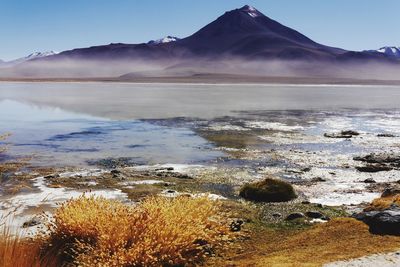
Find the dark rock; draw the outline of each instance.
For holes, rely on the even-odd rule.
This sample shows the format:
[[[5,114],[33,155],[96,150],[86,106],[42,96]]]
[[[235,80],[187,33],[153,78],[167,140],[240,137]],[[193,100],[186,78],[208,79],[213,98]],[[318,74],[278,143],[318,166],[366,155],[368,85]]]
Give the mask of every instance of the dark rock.
[[[377,137],[386,137],[390,138],[397,137],[395,135],[391,134],[378,134]]]
[[[305,215],[310,218],[316,218],[314,219],[322,218],[325,216],[321,213],[317,211],[307,211]]]
[[[47,175],[43,177],[46,179],[51,179],[58,178],[61,176],[58,174],[53,174],[51,175]]]
[[[393,196],[399,194],[400,194],[400,188],[398,187],[387,187],[389,188],[385,188],[381,196],[382,197],[388,197]]]
[[[311,180],[313,182],[326,182],[326,179],[325,179],[321,177],[316,177]]]
[[[23,223],[22,227],[25,228],[27,228],[35,226],[40,224],[43,222],[39,219],[37,218],[33,218]]]
[[[358,161],[369,163],[388,164],[400,166],[400,155],[393,154],[387,153],[385,153],[379,154],[372,153],[365,156],[354,157],[353,160]]]
[[[353,138],[351,137],[361,135],[357,132],[352,130],[345,130],[347,131],[342,131],[339,133],[326,133],[325,132],[324,137],[331,138]]]
[[[287,216],[285,220],[289,221],[301,218],[303,218],[306,216],[303,213],[299,212],[294,212],[296,213],[292,213]]]
[[[232,221],[230,225],[230,229],[232,232],[236,232],[241,231],[241,228],[244,223],[245,222],[241,219],[236,219]]]
[[[119,174],[122,172],[116,169],[114,169],[110,171],[110,173],[116,175],[114,174]]]
[[[366,179],[362,182],[367,183],[376,183],[376,181],[374,179],[370,178]]]
[[[272,217],[277,218],[283,217],[282,216],[282,214],[277,212],[276,212],[272,214]]]
[[[306,204],[307,205],[311,203],[310,201],[306,200],[304,201],[302,201],[301,204]]]
[[[400,235],[400,208],[396,207],[392,207],[382,211],[371,211],[363,212],[353,215],[353,217],[367,224],[371,233],[377,234],[388,235]]]
[[[367,172],[372,173],[384,171],[390,171],[394,169],[385,165],[379,164],[369,164],[365,166],[357,166],[356,169],[361,172]]]
[[[311,168],[309,167],[307,167],[300,170],[303,172],[307,172],[311,171]]]
[[[356,131],[350,130],[344,130],[346,131],[341,131],[342,136],[343,135],[346,135],[357,136],[361,134]]]

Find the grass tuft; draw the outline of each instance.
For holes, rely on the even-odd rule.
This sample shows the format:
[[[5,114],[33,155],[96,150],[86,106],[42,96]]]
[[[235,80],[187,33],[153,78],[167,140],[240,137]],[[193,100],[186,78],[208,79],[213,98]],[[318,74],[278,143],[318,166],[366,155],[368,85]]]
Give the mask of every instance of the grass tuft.
[[[365,211],[379,210],[383,210],[388,209],[391,205],[396,204],[394,205],[400,206],[400,194],[398,194],[394,195],[385,197],[378,198],[372,201],[370,205],[369,206],[365,208]]]
[[[276,179],[270,178],[266,178],[265,180],[258,182],[244,185],[240,191],[240,196],[246,199],[254,201],[265,202],[282,202],[289,201],[297,197],[292,185],[284,181]]]

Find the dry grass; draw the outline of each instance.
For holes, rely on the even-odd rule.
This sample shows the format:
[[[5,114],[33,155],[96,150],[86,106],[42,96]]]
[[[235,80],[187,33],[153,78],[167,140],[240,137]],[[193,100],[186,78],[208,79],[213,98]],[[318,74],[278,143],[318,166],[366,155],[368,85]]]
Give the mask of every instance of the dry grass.
[[[326,263],[341,260],[355,258],[371,254],[398,250],[400,247],[400,237],[390,236],[380,236],[369,233],[367,225],[354,219],[348,218],[342,218],[338,219],[334,219],[327,223],[317,225],[309,229],[301,231],[283,232],[279,232],[268,230],[261,232],[255,232],[250,240],[246,242],[242,245],[243,249],[242,253],[226,256],[232,260],[230,261],[238,266],[320,266]],[[225,257],[221,262],[214,263],[218,266],[229,266]]]
[[[365,207],[365,211],[378,210],[383,210],[388,208],[393,204],[400,206],[400,194],[396,194],[396,195],[378,198],[372,201],[372,202],[366,209]]]
[[[54,223],[51,227],[50,241],[54,251],[67,251],[68,255],[57,254],[59,260],[72,260],[79,266],[150,266],[189,265],[202,261],[216,247],[222,244],[228,236],[228,230],[225,223],[223,223],[219,214],[219,204],[206,198],[178,198],[174,199],[160,198],[149,198],[133,208],[117,201],[83,196],[77,199],[66,202],[55,212]]]
[[[54,260],[49,260],[52,259],[41,254],[42,241],[40,238],[36,239],[29,239],[21,237],[19,234],[12,234],[7,226],[2,225],[2,231],[0,234],[0,267],[35,267],[56,266]]]

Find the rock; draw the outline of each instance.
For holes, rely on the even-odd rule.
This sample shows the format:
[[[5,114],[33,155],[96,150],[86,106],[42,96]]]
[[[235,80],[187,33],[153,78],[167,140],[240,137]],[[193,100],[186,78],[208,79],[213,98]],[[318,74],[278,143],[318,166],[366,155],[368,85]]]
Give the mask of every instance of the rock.
[[[40,219],[35,217],[36,218],[33,218],[23,223],[22,227],[25,228],[27,228],[35,226],[40,224],[43,222]]]
[[[390,171],[394,169],[392,168],[382,164],[369,164],[365,166],[357,166],[356,169],[361,172],[367,172],[372,173],[384,171]]]
[[[354,157],[353,160],[358,161],[369,163],[386,164],[388,164],[394,167],[399,166],[400,166],[400,155],[395,154],[391,153],[386,153],[378,154],[372,153],[365,156]]]
[[[292,213],[287,216],[285,220],[289,221],[301,218],[303,218],[306,216],[303,213],[299,212],[294,212],[296,213]]]
[[[392,134],[388,134],[384,133],[385,134],[378,134],[377,137],[386,137],[391,138],[396,137],[396,136]]]
[[[375,180],[371,178],[368,178],[363,181],[365,183],[376,183],[376,181]]]
[[[110,171],[110,173],[116,175],[121,173],[122,172],[116,169],[114,169]]]
[[[241,228],[244,223],[245,222],[241,219],[236,219],[232,221],[230,225],[230,231],[235,232],[241,231]]]
[[[345,130],[347,131],[342,131],[339,133],[326,133],[325,132],[324,137],[331,138],[353,138],[351,137],[361,135],[357,132],[352,130]]]
[[[388,197],[393,196],[399,194],[400,194],[400,188],[398,187],[387,187],[389,188],[385,188],[381,196],[382,197]]]
[[[239,195],[245,199],[260,202],[284,202],[289,201],[297,197],[297,196],[292,185],[284,181],[272,178],[267,178],[259,182],[244,185],[240,190]]]
[[[371,233],[377,234],[388,235],[400,235],[400,207],[392,207],[382,211],[369,211],[363,212],[353,215],[353,217],[367,224]]]
[[[324,217],[324,215],[318,211],[307,211],[305,215],[310,218],[319,219]]]
[[[311,202],[307,200],[303,201],[302,200],[301,204],[305,204],[306,205],[311,204]]]
[[[325,179],[321,177],[316,177],[311,180],[313,182],[326,182],[326,179]]]
[[[61,176],[58,174],[50,174],[52,175],[47,175],[42,178],[49,179],[59,178]]]
[[[311,168],[309,167],[307,167],[300,170],[303,172],[307,172],[311,171]]]
[[[283,217],[282,216],[282,214],[277,212],[276,212],[272,214],[272,217],[277,218]]]

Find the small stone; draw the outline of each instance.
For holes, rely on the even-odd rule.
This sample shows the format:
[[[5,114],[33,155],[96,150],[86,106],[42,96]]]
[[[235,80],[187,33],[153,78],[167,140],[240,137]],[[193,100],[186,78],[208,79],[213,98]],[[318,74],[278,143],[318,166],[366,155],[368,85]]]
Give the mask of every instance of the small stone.
[[[283,217],[282,216],[282,214],[277,212],[275,213],[274,214],[273,212],[272,217],[277,218]]]
[[[306,216],[302,213],[300,212],[297,212],[289,214],[286,218],[287,221],[295,220],[296,219],[303,218]]]
[[[321,177],[316,177],[311,180],[313,182],[326,182],[326,179],[325,179]]]
[[[378,134],[377,137],[387,137],[391,138],[396,137],[395,135],[391,134]]]
[[[23,223],[22,227],[25,228],[26,228],[32,227],[38,225],[42,223],[38,218],[32,218],[32,219],[27,221]]]
[[[370,178],[366,179],[362,182],[367,183],[376,183],[376,181],[374,179]]]
[[[120,174],[122,172],[116,169],[114,169],[110,171],[110,173],[116,175],[116,174]]]
[[[241,228],[244,223],[245,222],[241,219],[236,219],[232,221],[230,225],[230,230],[233,232],[237,232],[241,231]]]

